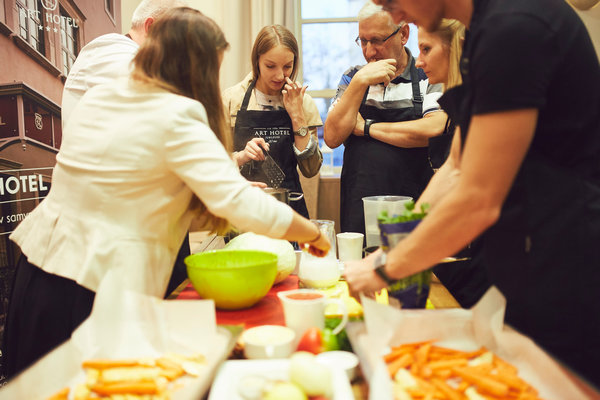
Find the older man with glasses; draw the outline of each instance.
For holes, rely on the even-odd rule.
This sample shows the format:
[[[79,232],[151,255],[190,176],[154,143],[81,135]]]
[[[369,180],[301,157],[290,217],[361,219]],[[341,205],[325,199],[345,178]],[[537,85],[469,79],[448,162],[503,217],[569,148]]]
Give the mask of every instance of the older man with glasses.
[[[387,12],[368,1],[359,13],[359,34],[355,41],[361,47],[367,65],[351,67],[343,74],[324,127],[324,139],[328,146],[335,148],[343,143],[345,147],[341,181],[341,231],[365,232],[362,197],[376,195],[404,195],[417,199],[427,184],[433,173],[428,161],[428,138],[440,134],[445,126],[446,114],[440,110],[437,100],[441,95],[441,85],[430,85],[423,71],[415,67],[415,61],[409,49],[404,47],[409,37],[409,26],[403,23],[397,26]]]

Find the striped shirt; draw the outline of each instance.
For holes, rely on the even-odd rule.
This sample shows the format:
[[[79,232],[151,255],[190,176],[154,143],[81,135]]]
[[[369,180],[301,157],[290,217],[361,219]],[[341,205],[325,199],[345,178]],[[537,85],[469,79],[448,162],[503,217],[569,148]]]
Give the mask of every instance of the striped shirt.
[[[402,74],[393,79],[386,87],[382,83],[370,86],[367,98],[366,105],[373,106],[382,109],[389,109],[408,108],[413,107],[412,97],[413,97],[410,69],[411,61],[413,57],[409,49],[405,48],[408,54],[408,61],[407,66]],[[431,112],[441,110],[437,101],[442,95],[442,84],[429,84],[428,78],[422,69],[418,68],[419,84],[423,101],[423,116]],[[331,110],[342,96],[354,75],[363,67],[361,66],[354,66],[344,72],[337,89],[336,95],[329,110]]]

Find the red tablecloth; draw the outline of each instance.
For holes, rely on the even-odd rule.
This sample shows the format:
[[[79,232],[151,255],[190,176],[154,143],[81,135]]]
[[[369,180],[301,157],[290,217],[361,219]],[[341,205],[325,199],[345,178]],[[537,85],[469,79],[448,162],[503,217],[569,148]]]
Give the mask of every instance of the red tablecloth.
[[[217,323],[223,325],[238,325],[243,324],[245,329],[260,325],[285,325],[283,309],[279,299],[276,294],[281,291],[296,289],[298,288],[298,277],[295,275],[290,275],[283,281],[273,286],[264,298],[263,298],[251,308],[240,310],[216,310]],[[190,283],[175,299],[201,299]]]

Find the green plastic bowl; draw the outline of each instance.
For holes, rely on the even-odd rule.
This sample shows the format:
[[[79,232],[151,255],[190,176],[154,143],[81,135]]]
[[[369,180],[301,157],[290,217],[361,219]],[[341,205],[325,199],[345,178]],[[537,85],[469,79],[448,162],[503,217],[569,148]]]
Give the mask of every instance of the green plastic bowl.
[[[187,268],[188,276],[194,288],[203,299],[213,299],[217,308],[232,310],[251,307],[264,297],[273,285],[277,272],[277,255],[268,252],[252,250],[232,250],[222,249],[190,255],[184,259]]]

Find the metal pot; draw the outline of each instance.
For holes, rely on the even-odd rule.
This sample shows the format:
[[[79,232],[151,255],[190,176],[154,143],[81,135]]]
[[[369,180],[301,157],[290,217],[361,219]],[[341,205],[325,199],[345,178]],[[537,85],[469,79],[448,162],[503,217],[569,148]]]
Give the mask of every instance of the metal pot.
[[[264,189],[265,193],[272,195],[276,199],[289,205],[291,201],[298,201],[304,197],[303,193],[296,192],[292,192],[288,189],[284,188],[274,188],[268,187]]]

